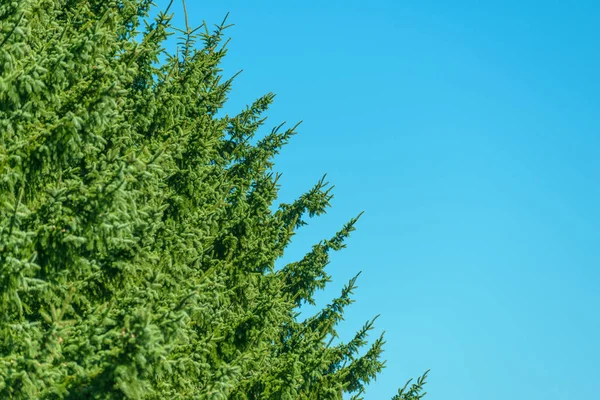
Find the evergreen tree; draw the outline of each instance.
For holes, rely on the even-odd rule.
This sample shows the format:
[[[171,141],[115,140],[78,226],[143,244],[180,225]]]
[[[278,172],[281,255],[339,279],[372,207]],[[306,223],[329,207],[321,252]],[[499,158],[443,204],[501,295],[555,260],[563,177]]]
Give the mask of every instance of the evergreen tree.
[[[338,297],[314,316],[299,321],[297,310],[331,279],[325,270],[330,252],[340,250],[358,219],[353,219],[333,237],[317,243],[303,259],[276,270],[274,264],[306,219],[324,213],[331,198],[330,186],[322,180],[293,203],[272,207],[277,198],[278,176],[272,172],[272,159],[296,131],[280,126],[257,138],[274,95],[266,94],[235,116],[219,116],[233,80],[223,80],[219,65],[226,53],[223,23],[214,29],[185,27],[176,55],[164,52],[164,41],[174,30],[168,9],[148,23],[151,0],[1,0],[0,5],[0,399],[341,399],[344,392],[359,396],[381,370],[382,336],[369,345],[366,338],[374,323],[370,320],[349,342],[335,344],[336,330],[356,284],[353,278]],[[419,399],[423,380],[400,392],[393,399]]]

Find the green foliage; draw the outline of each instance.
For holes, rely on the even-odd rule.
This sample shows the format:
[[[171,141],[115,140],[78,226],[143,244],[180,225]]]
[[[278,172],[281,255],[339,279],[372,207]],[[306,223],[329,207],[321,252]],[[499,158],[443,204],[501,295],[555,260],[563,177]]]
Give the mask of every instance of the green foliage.
[[[325,270],[330,252],[340,250],[358,219],[353,219],[332,238],[315,245],[304,258],[277,271],[273,266],[305,219],[325,212],[331,198],[329,186],[323,180],[292,204],[282,204],[272,212],[278,189],[278,176],[271,171],[273,157],[296,131],[280,126],[254,141],[274,96],[267,93],[236,116],[219,116],[232,82],[221,78],[219,65],[226,52],[223,40],[224,23],[209,31],[204,25],[193,30],[186,26],[176,55],[166,53],[162,46],[173,30],[167,10],[148,23],[150,0],[9,0],[0,2],[0,312],[0,399],[341,399],[344,392],[358,394],[383,369],[381,336],[364,351],[372,320],[347,343],[331,344],[356,282],[353,278],[337,299],[314,316],[299,322],[297,310],[330,280]],[[417,400],[420,385],[393,398]]]
[[[425,380],[429,371],[426,371],[417,381],[416,383],[411,384],[412,380],[410,380],[406,383],[404,387],[398,390],[398,394],[393,397],[392,400],[420,400],[427,394],[423,391],[425,383]]]

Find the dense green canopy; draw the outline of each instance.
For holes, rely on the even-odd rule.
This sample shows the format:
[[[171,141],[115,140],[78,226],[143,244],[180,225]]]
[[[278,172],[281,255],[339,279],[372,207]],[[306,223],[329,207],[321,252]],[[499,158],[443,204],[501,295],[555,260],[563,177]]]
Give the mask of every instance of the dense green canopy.
[[[298,320],[298,308],[328,283],[328,253],[341,249],[357,219],[352,219],[336,235],[315,245],[305,257],[280,269],[273,268],[296,231],[306,218],[324,213],[332,196],[323,180],[291,204],[276,205],[278,176],[272,172],[272,158],[296,131],[280,126],[256,138],[274,96],[268,93],[235,116],[219,115],[233,80],[223,80],[218,66],[226,52],[222,41],[224,26],[181,30],[182,41],[175,54],[166,54],[162,45],[172,29],[168,10],[148,24],[150,0],[8,0],[0,2],[0,399],[341,399],[344,392],[359,395],[381,370],[382,337],[368,344],[369,321],[347,344],[333,340],[355,284],[352,279],[337,299],[307,320]],[[420,399],[422,380],[395,395],[396,399]]]

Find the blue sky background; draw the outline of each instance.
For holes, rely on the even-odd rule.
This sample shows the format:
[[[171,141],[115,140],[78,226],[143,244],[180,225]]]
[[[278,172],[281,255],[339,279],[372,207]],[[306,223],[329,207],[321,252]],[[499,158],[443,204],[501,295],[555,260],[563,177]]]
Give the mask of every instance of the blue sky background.
[[[233,113],[269,91],[277,94],[265,132],[282,121],[304,121],[299,133],[277,159],[276,171],[283,172],[281,201],[290,201],[312,186],[325,172],[336,187],[332,209],[299,232],[285,259],[299,259],[316,241],[330,236],[359,211],[366,211],[346,249],[333,257],[329,270],[335,279],[318,298],[322,306],[355,274],[362,269],[355,300],[340,331],[348,339],[366,320],[381,313],[374,336],[385,329],[387,368],[367,392],[366,399],[389,399],[405,381],[431,367],[427,400],[588,399],[598,398],[600,343],[600,271],[599,267],[600,177],[600,2],[516,1],[307,1],[301,2],[259,1],[187,1],[191,23],[218,23],[230,11],[231,41],[224,67],[226,77],[244,68],[236,82],[226,111]],[[175,0],[176,24],[182,27],[181,4]]]

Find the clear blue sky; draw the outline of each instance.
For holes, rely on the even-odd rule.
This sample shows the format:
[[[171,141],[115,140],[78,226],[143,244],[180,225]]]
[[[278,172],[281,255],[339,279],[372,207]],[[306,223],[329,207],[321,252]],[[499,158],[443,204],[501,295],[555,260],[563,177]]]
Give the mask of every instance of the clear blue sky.
[[[346,339],[369,318],[380,313],[376,334],[385,329],[387,368],[369,390],[366,399],[389,399],[407,379],[431,368],[428,400],[598,399],[600,344],[600,185],[600,3],[591,1],[379,1],[188,1],[191,22],[217,23],[230,11],[230,50],[224,65],[226,77],[241,69],[226,110],[233,113],[269,91],[278,94],[267,125],[304,120],[299,133],[277,159],[277,171],[283,172],[281,200],[290,201],[314,184],[325,172],[336,187],[332,210],[301,230],[286,256],[290,260],[302,256],[314,242],[331,235],[346,221],[362,210],[366,211],[346,250],[334,256],[329,269],[335,280],[319,298],[322,305],[336,295],[347,280],[362,269],[355,300],[340,331]],[[174,9],[181,17],[181,3],[176,0]]]

